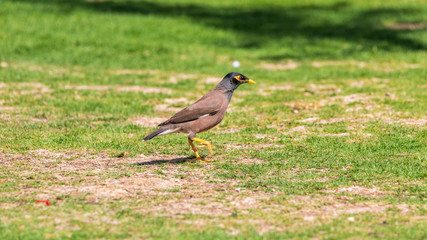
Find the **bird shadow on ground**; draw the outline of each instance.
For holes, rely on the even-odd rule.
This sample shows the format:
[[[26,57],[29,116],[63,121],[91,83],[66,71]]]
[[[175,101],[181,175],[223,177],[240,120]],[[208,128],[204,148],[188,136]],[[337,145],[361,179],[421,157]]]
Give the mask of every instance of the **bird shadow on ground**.
[[[181,164],[186,162],[191,159],[194,159],[194,156],[190,156],[186,157],[182,157],[176,158],[169,160],[162,159],[152,160],[147,162],[143,162],[135,163],[132,165],[142,166],[153,165],[170,164]]]

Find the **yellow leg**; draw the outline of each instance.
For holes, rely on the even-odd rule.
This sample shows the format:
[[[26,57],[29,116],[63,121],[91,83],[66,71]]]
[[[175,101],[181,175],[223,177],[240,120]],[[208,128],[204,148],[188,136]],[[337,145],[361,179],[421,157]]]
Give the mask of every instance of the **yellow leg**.
[[[194,142],[190,139],[188,139],[190,145],[192,149],[196,156],[196,158],[194,159],[189,160],[192,161],[201,160],[203,161],[204,159],[200,157],[200,155],[198,153],[197,149],[193,143]]]
[[[192,138],[194,139],[189,139],[189,143],[192,149],[196,156],[196,158],[189,161],[201,160],[202,161],[213,161],[211,160],[205,159],[199,156],[197,149],[193,143],[193,141],[194,141],[198,142],[207,146],[209,150],[209,156],[213,154],[212,146],[211,146],[210,142],[197,138]]]
[[[213,150],[210,142],[197,138],[193,138],[193,142],[194,141],[198,142],[207,146],[209,150],[209,155],[207,156],[211,156],[213,154]]]

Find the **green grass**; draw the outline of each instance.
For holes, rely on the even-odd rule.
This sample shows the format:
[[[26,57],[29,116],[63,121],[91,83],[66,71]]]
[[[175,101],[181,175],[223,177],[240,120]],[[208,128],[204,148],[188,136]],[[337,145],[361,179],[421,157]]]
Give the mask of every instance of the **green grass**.
[[[427,161],[427,5],[422,1],[337,1],[333,0],[287,1],[203,1],[199,0],[123,1],[56,1],[2,0],[0,7],[0,239],[244,239],[321,238],[334,239],[355,238],[426,239]],[[190,162],[191,150],[184,135],[169,135],[146,142],[140,140],[162,120],[196,100],[216,85],[210,79],[220,79],[230,71],[238,71],[256,81],[257,85],[242,85],[234,94],[229,111],[219,127],[197,136],[212,142],[215,153],[213,162]],[[48,207],[33,202],[48,198],[52,204]],[[231,66],[235,59],[242,64],[237,70]]]

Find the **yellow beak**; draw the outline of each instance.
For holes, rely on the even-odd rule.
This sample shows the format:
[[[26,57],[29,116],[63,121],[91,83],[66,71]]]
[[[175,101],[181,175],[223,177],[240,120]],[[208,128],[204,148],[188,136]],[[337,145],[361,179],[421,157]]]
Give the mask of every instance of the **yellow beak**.
[[[256,82],[250,79],[246,80],[247,83],[255,84]]]

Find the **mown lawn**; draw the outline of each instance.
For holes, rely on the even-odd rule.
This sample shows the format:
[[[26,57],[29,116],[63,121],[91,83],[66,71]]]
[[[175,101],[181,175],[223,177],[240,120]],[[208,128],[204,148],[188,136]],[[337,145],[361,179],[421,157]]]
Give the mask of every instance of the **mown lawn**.
[[[0,8],[0,239],[278,239],[282,238],[309,239],[376,239],[427,239],[427,4],[420,0],[394,1],[366,0],[348,1],[321,0],[302,1],[254,0],[238,1],[166,0],[152,1],[2,0]],[[189,162],[192,153],[185,135],[169,135],[142,142],[142,138],[174,113],[198,99],[231,71],[238,71],[256,81],[256,85],[243,85],[235,92],[225,119],[219,126],[197,136],[212,142],[215,153],[213,162]],[[232,61],[240,61],[240,68],[232,68]],[[49,199],[50,206],[35,201]]]

